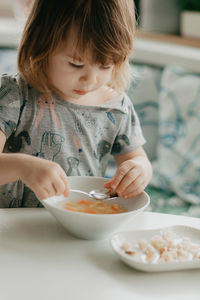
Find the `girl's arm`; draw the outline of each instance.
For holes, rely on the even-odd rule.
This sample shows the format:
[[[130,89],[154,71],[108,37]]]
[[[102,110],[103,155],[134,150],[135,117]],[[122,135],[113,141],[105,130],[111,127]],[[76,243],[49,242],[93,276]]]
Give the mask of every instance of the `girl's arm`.
[[[68,190],[67,177],[64,171],[57,163],[29,155],[25,154],[21,154],[17,153],[13,154],[2,153],[6,140],[5,134],[0,130],[0,185],[8,184],[8,183],[20,180],[30,188],[36,195],[40,199],[44,199],[50,196],[63,194],[68,197]]]
[[[17,181],[18,179],[17,174],[17,170],[15,167],[15,155],[11,156],[8,154],[2,154],[3,149],[5,145],[6,139],[6,137],[2,130],[0,130],[0,185],[2,185],[6,184],[10,182]]]
[[[120,197],[125,198],[130,198],[139,194],[144,191],[145,188],[148,184],[152,176],[152,167],[150,162],[145,152],[141,146],[135,150],[127,154],[123,155],[115,156],[115,160],[118,167],[116,174],[112,179],[105,184],[105,187],[114,189]]]

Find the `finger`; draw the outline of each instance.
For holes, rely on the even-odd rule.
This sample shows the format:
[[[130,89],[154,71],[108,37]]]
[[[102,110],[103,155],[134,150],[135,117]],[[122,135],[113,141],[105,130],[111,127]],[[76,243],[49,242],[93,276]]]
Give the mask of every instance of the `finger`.
[[[58,180],[57,180],[53,183],[53,187],[56,195],[60,195],[63,194],[66,188],[65,189],[65,185],[62,179]]]
[[[49,196],[48,195],[48,191],[44,189],[39,190],[41,191],[35,192],[35,196],[36,195],[38,199],[43,200],[47,199]]]
[[[119,168],[117,170],[116,175],[114,177],[112,181],[111,187],[116,190],[117,190],[117,188],[119,184],[124,177],[133,167],[130,163],[129,165],[128,162],[126,162],[119,166]]]
[[[130,186],[136,185],[138,180],[139,180],[140,176],[139,177],[140,172],[137,168],[133,168],[133,169],[129,171],[126,175],[121,181],[118,186],[116,190],[118,194],[121,194]]]
[[[139,177],[135,180],[138,182],[133,182],[122,191],[124,192],[119,193],[119,196],[123,198],[124,197],[129,194],[133,192],[137,189],[143,186],[144,184],[142,177]]]
[[[60,177],[62,180],[64,184],[64,188],[63,193],[65,197],[68,197],[69,195],[69,189],[67,179],[67,177],[65,173],[63,174],[65,175],[61,174]]]
[[[135,189],[139,188],[144,185],[144,180],[142,176],[138,176],[134,182],[133,187],[132,185],[133,190],[137,190]]]
[[[52,184],[48,185],[48,186],[43,188],[47,193],[49,198],[50,197],[57,195],[56,194],[56,192],[54,188],[53,184]]]
[[[142,193],[144,190],[144,186],[140,186],[142,187],[135,189],[133,192],[126,194],[127,195],[123,198],[127,199],[131,199],[129,198],[135,197]]]

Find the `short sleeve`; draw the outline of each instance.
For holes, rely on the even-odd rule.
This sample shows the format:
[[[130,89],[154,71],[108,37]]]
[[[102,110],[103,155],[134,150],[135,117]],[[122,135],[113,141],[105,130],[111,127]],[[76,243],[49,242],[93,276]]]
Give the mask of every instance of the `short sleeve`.
[[[128,96],[125,93],[123,100],[123,107],[124,113],[122,117],[121,124],[119,131],[115,139],[112,149],[111,154],[115,156],[116,155],[120,155],[128,153],[132,151],[145,144],[146,140],[144,138],[140,124],[140,122],[132,103]]]
[[[19,120],[20,110],[20,103],[19,90],[17,80],[15,76],[2,75],[0,78],[0,128],[5,134],[7,138],[12,134],[13,130],[15,130]]]

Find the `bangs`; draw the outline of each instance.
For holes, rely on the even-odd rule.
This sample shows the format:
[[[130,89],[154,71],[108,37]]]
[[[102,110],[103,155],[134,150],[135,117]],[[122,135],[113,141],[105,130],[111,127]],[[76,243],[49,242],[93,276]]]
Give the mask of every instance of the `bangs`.
[[[76,61],[87,61],[88,59],[88,53],[92,64],[94,64],[104,66],[112,65],[119,66],[126,60],[127,55],[122,55],[122,53],[116,53],[109,48],[105,50],[102,49],[92,41],[87,41],[87,45],[79,39],[76,44],[75,46],[75,50],[72,58]]]
[[[109,1],[91,1],[89,5],[84,7],[80,4],[75,13],[70,26],[71,28],[75,28],[77,39],[75,47],[76,50],[75,59],[86,59],[89,52],[92,56],[91,58],[94,64],[106,65],[110,64],[121,65],[131,53],[133,48],[133,39],[135,26],[134,25],[134,10],[133,5],[129,7],[130,11],[132,10],[132,14],[123,13],[125,9],[124,8],[120,11],[118,6],[114,7],[112,2],[112,10]],[[123,4],[123,1],[119,3]]]

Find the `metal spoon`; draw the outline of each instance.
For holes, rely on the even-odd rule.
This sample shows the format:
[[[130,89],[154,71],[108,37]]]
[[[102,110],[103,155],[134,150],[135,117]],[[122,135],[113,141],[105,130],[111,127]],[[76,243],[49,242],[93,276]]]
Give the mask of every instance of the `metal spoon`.
[[[116,199],[118,196],[117,195],[111,196],[109,191],[107,192],[100,190],[93,190],[87,193],[87,192],[81,190],[71,189],[70,190],[71,192],[75,192],[84,194],[90,197],[91,198],[101,200],[109,200]]]

